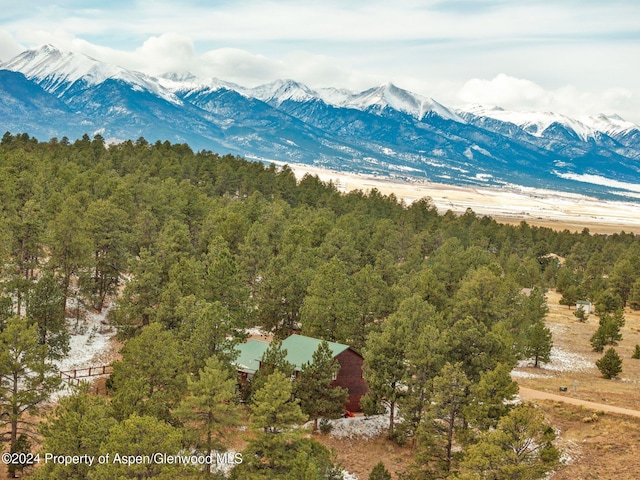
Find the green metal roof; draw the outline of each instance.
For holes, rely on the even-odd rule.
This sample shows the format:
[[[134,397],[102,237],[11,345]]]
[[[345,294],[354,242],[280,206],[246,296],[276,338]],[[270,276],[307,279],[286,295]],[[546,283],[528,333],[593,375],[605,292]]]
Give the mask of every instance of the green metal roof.
[[[254,339],[242,344],[237,345],[235,348],[239,353],[235,362],[238,369],[239,370],[244,372],[254,374],[259,368],[260,362],[264,353],[269,346],[270,343]]]
[[[285,339],[282,343],[282,349],[287,351],[286,360],[295,366],[295,369],[299,371],[305,363],[311,363],[313,354],[318,348],[322,340],[295,334]],[[245,343],[237,345],[235,348],[238,353],[235,363],[238,369],[244,372],[253,374],[259,369],[261,358],[269,346],[268,342],[253,339]],[[334,357],[351,347],[347,345],[332,342],[327,342],[330,349]]]
[[[282,348],[287,350],[286,360],[294,365],[297,370],[301,370],[304,363],[311,363],[313,354],[322,342],[322,340],[295,334],[282,341]],[[329,349],[332,351],[334,357],[351,347],[347,345],[332,342],[328,342]]]

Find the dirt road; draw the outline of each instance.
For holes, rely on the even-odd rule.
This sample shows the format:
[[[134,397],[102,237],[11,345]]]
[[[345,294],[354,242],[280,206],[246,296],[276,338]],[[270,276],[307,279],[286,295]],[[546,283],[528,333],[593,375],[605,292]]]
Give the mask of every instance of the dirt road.
[[[640,418],[640,411],[623,408],[610,405],[597,403],[573,398],[569,396],[559,395],[532,389],[521,386],[519,388],[519,395],[522,399],[531,400],[548,400],[562,402],[574,405],[584,406],[584,407],[589,409],[621,414]]]

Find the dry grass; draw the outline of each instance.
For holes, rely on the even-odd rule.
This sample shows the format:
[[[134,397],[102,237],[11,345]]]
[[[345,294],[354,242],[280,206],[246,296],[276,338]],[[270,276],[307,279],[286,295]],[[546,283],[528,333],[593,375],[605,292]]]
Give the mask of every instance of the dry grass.
[[[573,310],[559,304],[560,295],[553,290],[546,294],[550,311],[545,321],[552,331],[555,350],[560,353],[551,364],[538,369],[530,368],[518,368],[519,372],[530,375],[530,378],[518,377],[518,382],[522,385],[539,390],[604,404],[640,410],[640,396],[637,391],[640,378],[640,361],[631,358],[636,344],[640,343],[640,313],[629,310],[625,311],[626,324],[622,330],[623,339],[616,348],[623,360],[623,369],[619,379],[606,381],[594,365],[601,354],[593,352],[589,341],[598,326],[598,317],[591,315],[586,323],[580,323],[573,314]],[[587,410],[581,407],[556,402],[540,401],[539,405],[543,408],[552,424],[559,432],[559,444],[567,461],[566,465],[552,476],[552,480],[587,479],[636,479],[640,477],[640,420],[627,416]],[[559,392],[560,386],[568,386],[568,391],[564,393]],[[574,391],[574,381],[578,385]]]
[[[550,421],[560,431],[558,446],[562,449],[565,465],[551,476],[551,480],[598,479],[608,479],[625,480],[638,479],[640,470],[640,420],[615,414],[596,413],[577,406],[543,401],[538,403],[545,411]]]
[[[618,379],[607,380],[602,377],[594,363],[603,355],[593,351],[589,340],[598,327],[598,317],[592,314],[585,323],[579,322],[573,314],[574,309],[559,305],[560,295],[554,291],[549,291],[547,297],[550,311],[546,319],[547,325],[553,333],[554,355],[550,364],[544,364],[539,368],[526,367],[516,369],[517,379],[521,385],[540,390],[559,394],[559,387],[564,386],[569,387],[565,395],[589,401],[640,410],[640,397],[637,392],[640,381],[640,360],[631,359],[635,345],[640,343],[640,313],[626,309],[625,314],[626,323],[622,330],[623,339],[616,348],[623,360],[623,370]]]
[[[359,480],[366,480],[373,468],[381,460],[395,479],[398,473],[403,472],[413,460],[413,450],[408,447],[401,447],[386,439],[384,435],[371,439],[339,439],[325,435],[314,435],[314,438],[327,447],[335,452],[338,461],[342,464],[344,469],[351,473],[356,474]]]

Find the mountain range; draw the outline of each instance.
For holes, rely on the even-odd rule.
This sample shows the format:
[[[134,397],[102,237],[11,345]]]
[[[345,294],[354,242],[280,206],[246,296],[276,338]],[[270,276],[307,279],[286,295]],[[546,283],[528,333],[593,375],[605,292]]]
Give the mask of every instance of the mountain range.
[[[578,193],[604,198],[632,201],[640,199],[640,127],[613,114],[574,118],[555,113],[515,112],[492,106],[473,105],[452,109],[430,98],[414,94],[389,83],[358,93],[333,88],[313,89],[292,80],[280,80],[250,89],[216,79],[200,80],[189,74],[170,73],[156,77],[104,63],[80,53],[66,52],[48,45],[24,52],[0,65],[0,129],[16,134],[25,132],[42,140],[65,137],[72,139],[99,134],[109,142],[139,139],[189,144],[193,149],[229,153],[255,160],[310,164],[336,170],[451,184],[532,187]]]

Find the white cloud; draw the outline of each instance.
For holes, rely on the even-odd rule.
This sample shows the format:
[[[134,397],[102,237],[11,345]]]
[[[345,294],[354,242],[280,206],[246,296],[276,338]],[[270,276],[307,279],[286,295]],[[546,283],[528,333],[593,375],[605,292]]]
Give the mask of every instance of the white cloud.
[[[530,80],[513,77],[502,73],[489,80],[476,78],[469,80],[462,85],[457,94],[458,102],[469,103],[477,103],[485,105],[496,105],[509,110],[522,111],[554,111],[572,116],[581,115],[593,115],[601,112],[609,114],[617,113],[633,121],[637,121],[637,109],[639,101],[629,89],[617,87],[611,88],[599,92],[583,91],[571,85],[567,85],[554,89],[547,89]]]
[[[261,83],[267,78],[277,78],[281,70],[278,66],[278,62],[261,55],[256,55],[238,48],[223,48],[209,51],[200,56],[190,70],[200,76],[214,77],[233,82],[238,83],[244,86],[251,86],[257,83]]]
[[[19,44],[10,33],[0,28],[0,61],[6,61],[12,58],[20,53],[25,50],[25,47]]]
[[[464,84],[458,93],[460,100],[467,103],[476,103],[492,105],[507,106],[518,104],[527,108],[534,105],[539,106],[541,101],[546,100],[545,92],[543,88],[533,82],[528,80],[515,78],[502,73],[490,80],[480,79],[471,79]]]

